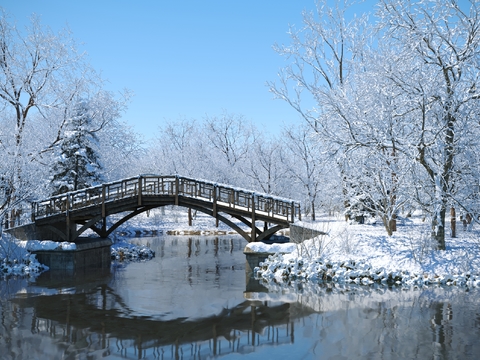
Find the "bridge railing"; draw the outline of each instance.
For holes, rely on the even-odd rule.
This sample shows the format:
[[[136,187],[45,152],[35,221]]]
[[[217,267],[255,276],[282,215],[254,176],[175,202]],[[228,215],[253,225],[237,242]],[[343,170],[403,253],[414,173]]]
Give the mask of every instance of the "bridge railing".
[[[242,208],[248,211],[260,212],[272,217],[280,217],[293,223],[296,217],[301,218],[299,203],[290,200],[250,191],[212,182],[178,176],[141,175],[139,176],[67,193],[49,198],[32,204],[32,220],[45,217],[66,213],[73,210],[102,205],[111,202],[124,199],[138,198],[138,204],[142,205],[142,196],[157,195],[174,196],[178,198],[180,196],[194,198],[233,208]]]
[[[179,195],[199,198],[217,203],[233,208],[245,208],[249,211],[260,212],[272,217],[282,217],[289,221],[294,222],[295,217],[301,218],[300,208],[300,204],[290,200],[272,196],[265,194],[261,194],[246,190],[216,183],[182,177],[178,177]]]

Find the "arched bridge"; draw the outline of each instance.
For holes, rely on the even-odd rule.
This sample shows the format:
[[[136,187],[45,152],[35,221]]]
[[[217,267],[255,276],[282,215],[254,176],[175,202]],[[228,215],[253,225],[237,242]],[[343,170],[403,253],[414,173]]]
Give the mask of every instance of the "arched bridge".
[[[301,218],[299,204],[290,200],[202,180],[178,176],[141,175],[137,177],[122,180],[71,192],[33,203],[31,213],[31,223],[10,229],[11,233],[18,238],[63,241],[73,241],[90,228],[101,237],[107,237],[117,228],[126,221],[143,212],[166,205],[177,205],[203,212],[226,224],[243,236],[248,242],[266,239],[279,230],[287,227],[297,219]],[[126,214],[110,226],[106,217],[119,213]],[[245,231],[226,215],[233,217],[247,226],[252,231]],[[264,222],[263,230],[257,227],[257,222]]]

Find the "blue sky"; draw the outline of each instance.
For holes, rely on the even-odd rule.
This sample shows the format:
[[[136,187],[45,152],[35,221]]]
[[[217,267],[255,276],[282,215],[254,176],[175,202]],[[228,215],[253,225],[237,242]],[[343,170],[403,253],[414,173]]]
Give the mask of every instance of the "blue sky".
[[[186,118],[202,119],[207,115],[211,117],[227,112],[241,115],[272,133],[278,133],[283,124],[292,124],[301,121],[297,113],[281,100],[273,100],[273,96],[268,90],[265,82],[276,80],[279,69],[286,64],[285,60],[272,50],[273,43],[289,43],[287,32],[290,24],[300,27],[302,10],[314,10],[314,0],[252,0],[232,1],[228,0],[178,1],[89,0],[77,1],[55,0],[0,0],[0,4],[20,27],[27,24],[32,13],[40,14],[42,23],[56,31],[68,26],[83,50],[87,51],[90,64],[108,81],[106,89],[116,91],[126,88],[132,91],[134,95],[123,118],[147,139],[151,139],[162,122]]]

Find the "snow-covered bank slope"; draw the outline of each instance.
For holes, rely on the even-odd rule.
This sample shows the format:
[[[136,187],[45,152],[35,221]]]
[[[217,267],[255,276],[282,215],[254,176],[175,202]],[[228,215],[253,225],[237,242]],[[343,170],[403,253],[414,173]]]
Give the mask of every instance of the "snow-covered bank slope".
[[[256,275],[267,280],[286,281],[297,279],[320,281],[324,280],[345,283],[353,282],[367,284],[376,283],[392,283],[408,285],[418,285],[435,284],[480,286],[480,235],[478,230],[467,231],[459,230],[457,238],[447,238],[447,251],[434,251],[430,239],[429,226],[419,218],[403,219],[393,237],[388,237],[382,225],[365,225],[349,224],[339,219],[330,218],[315,224],[323,231],[328,232],[329,236],[323,236],[308,240],[298,245],[291,252],[291,245],[275,245],[275,249],[268,245],[249,244],[247,247],[253,246],[252,250],[259,252],[273,252],[277,254],[268,258],[256,271]],[[284,256],[277,252],[285,252]]]
[[[27,249],[27,241],[17,241],[8,235],[2,234],[0,241],[0,276],[6,277],[11,275],[18,276],[25,276],[34,277],[43,271],[48,270],[48,267],[39,263],[35,255],[30,253],[30,249]],[[36,242],[34,246],[39,247],[43,246],[40,242]],[[56,243],[55,247],[61,245],[61,243]],[[51,244],[43,244],[46,246],[51,246]]]

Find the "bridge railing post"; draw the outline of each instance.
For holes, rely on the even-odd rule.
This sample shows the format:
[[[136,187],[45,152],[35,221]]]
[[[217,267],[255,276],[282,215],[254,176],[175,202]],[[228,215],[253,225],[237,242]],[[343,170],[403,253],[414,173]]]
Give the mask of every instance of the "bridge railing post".
[[[213,199],[213,215],[216,219],[217,217],[217,190],[218,188],[216,184],[213,187],[212,195]]]
[[[138,205],[141,206],[142,204],[142,181],[143,177],[141,176],[139,176],[138,181]]]
[[[251,197],[251,204],[252,220],[252,224],[251,237],[252,241],[255,241],[257,236],[256,232],[256,228],[255,207],[255,194],[253,193]]]
[[[106,211],[106,207],[105,203],[106,199],[106,187],[104,183],[102,186],[102,218],[105,218]]]
[[[35,222],[35,214],[36,204],[35,202],[31,204],[31,221],[34,222]]]
[[[70,201],[71,195],[69,194],[68,193],[65,202],[66,200],[66,214],[65,212],[66,218],[66,241],[68,242],[70,241],[71,233],[71,229],[70,231],[71,226],[70,217]]]
[[[175,205],[178,205],[179,203],[179,177],[177,174],[175,177]]]

